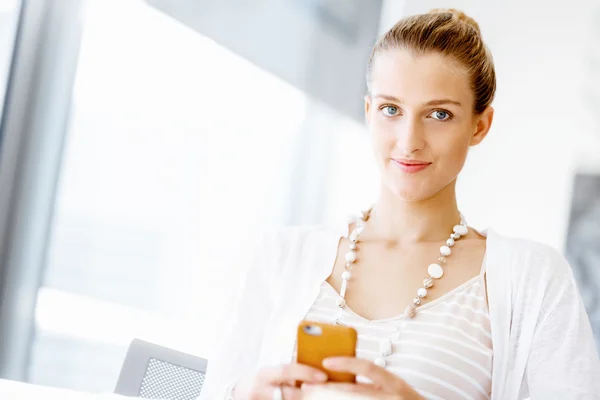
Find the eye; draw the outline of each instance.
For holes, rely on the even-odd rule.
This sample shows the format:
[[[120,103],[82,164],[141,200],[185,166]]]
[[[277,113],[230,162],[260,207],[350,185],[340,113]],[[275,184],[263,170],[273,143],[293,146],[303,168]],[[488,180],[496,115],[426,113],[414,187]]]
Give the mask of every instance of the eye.
[[[444,110],[435,110],[429,115],[432,117],[437,120],[441,121],[445,121],[451,119],[452,117],[452,115],[448,112]]]
[[[380,108],[385,116],[391,117],[396,115],[400,112],[399,111],[398,107],[390,105],[385,105],[381,107]]]

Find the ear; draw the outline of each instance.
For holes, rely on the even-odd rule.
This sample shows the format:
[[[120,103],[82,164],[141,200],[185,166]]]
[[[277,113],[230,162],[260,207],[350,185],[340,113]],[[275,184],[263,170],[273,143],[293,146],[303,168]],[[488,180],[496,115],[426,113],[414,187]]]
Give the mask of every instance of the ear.
[[[370,124],[370,120],[371,116],[370,112],[372,107],[371,99],[370,95],[366,95],[364,99],[365,101],[365,120],[368,126]]]
[[[491,127],[493,120],[494,115],[494,111],[493,107],[489,106],[477,117],[475,128],[475,131],[471,138],[470,142],[470,146],[475,146],[481,143],[488,133]]]

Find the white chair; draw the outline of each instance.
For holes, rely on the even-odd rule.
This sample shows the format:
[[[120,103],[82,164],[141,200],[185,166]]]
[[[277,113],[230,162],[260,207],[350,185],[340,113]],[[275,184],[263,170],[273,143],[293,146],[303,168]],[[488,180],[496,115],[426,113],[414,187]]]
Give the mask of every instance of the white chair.
[[[208,360],[137,339],[134,339],[129,347],[114,393],[129,396],[133,396],[148,399],[193,400],[198,398],[204,382]]]

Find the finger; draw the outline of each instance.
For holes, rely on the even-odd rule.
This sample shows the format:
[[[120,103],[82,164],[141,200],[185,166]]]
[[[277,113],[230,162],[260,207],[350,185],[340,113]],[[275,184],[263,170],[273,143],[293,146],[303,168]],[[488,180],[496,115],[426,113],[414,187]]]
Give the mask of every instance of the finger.
[[[355,396],[359,398],[372,398],[383,399],[387,397],[387,393],[377,389],[373,386],[369,384],[354,383],[327,383],[323,384],[306,384],[302,385],[302,390],[308,398],[313,394],[318,394],[325,398],[325,396],[335,398],[335,395],[339,395],[337,397],[352,398]]]
[[[394,374],[376,365],[370,361],[353,357],[335,357],[325,359],[323,363],[324,367],[329,370],[349,373],[366,377],[376,386],[388,391],[393,391],[402,390],[408,387],[405,381]]]
[[[334,382],[326,382],[328,383],[314,384],[302,384],[301,389],[308,392],[310,391],[322,389],[328,389],[340,391],[345,392],[361,392],[365,389],[373,390],[373,386],[368,384],[358,383]]]
[[[284,383],[297,381],[318,383],[327,381],[328,377],[324,372],[312,367],[300,364],[296,364],[292,363],[264,369],[259,374],[259,379],[268,384],[275,384],[275,385]]]
[[[258,391],[259,396],[254,397],[260,399],[270,400],[274,398],[274,394],[278,387],[281,388],[283,400],[302,400],[302,391],[298,388],[291,386],[279,386],[268,385],[260,388]]]

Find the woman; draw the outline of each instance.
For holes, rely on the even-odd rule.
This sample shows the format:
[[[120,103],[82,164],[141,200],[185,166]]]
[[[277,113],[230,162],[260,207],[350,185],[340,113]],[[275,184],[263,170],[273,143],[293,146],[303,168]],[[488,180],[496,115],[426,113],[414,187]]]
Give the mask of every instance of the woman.
[[[487,135],[495,113],[491,106],[495,91],[495,74],[492,58],[474,21],[456,10],[438,10],[401,20],[376,43],[369,62],[368,93],[365,103],[366,117],[382,182],[379,198],[372,207],[348,225],[293,229],[266,239],[249,271],[238,311],[209,366],[205,397],[244,399],[295,399],[313,390],[327,387],[342,393],[357,393],[371,398],[434,399],[576,399],[599,398],[600,368],[590,326],[568,265],[555,250],[536,243],[503,237],[493,232],[478,232],[467,227],[458,209],[455,190],[456,179],[463,166],[470,146],[478,145]],[[327,384],[324,373],[293,363],[297,323],[304,319],[354,326],[358,332],[357,358],[326,360],[325,369],[351,372],[363,378],[360,383],[343,385]],[[294,387],[294,380],[305,383],[301,389]]]

